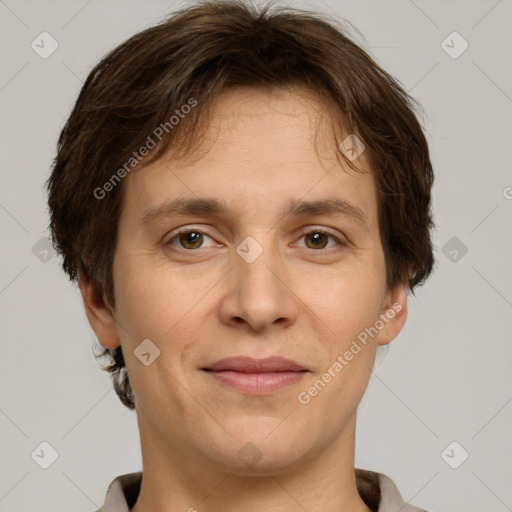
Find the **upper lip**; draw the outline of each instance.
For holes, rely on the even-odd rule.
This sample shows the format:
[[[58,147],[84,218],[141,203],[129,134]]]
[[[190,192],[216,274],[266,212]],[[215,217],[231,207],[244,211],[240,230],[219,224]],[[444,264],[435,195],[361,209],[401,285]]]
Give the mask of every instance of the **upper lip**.
[[[296,362],[282,357],[275,356],[262,359],[257,359],[249,357],[239,356],[221,359],[203,368],[204,370],[219,371],[235,371],[249,373],[286,372],[284,371],[309,371]]]

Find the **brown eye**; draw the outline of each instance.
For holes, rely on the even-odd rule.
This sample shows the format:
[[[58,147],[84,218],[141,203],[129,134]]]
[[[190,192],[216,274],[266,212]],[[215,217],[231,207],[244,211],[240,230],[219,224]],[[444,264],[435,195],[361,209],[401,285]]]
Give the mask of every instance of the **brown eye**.
[[[342,239],[329,232],[318,229],[303,232],[301,238],[306,240],[305,244],[306,248],[316,250],[328,249],[335,248],[336,244],[340,247],[345,245]],[[327,246],[329,243],[329,239],[333,240],[335,244],[328,247]]]
[[[179,240],[184,248],[190,248],[194,249],[200,247],[203,241],[203,237],[201,233],[196,231],[189,231],[179,235]]]
[[[317,248],[324,249],[328,241],[328,235],[324,233],[320,232],[312,232],[305,235],[306,240],[311,240],[311,246],[307,243],[308,248],[319,249]]]
[[[166,242],[166,245],[171,247],[172,249],[176,248],[177,250],[182,249],[192,250],[201,248],[205,241],[205,236],[207,240],[212,238],[198,230],[189,229],[180,232]],[[178,243],[179,245],[175,244]]]

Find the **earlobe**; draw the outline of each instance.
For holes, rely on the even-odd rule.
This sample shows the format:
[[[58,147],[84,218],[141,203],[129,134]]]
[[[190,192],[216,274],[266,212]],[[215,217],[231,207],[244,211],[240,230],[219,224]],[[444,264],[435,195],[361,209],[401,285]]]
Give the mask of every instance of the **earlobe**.
[[[114,349],[121,345],[117,332],[116,323],[112,313],[105,301],[99,294],[93,282],[80,273],[79,276],[79,285],[85,311],[90,325],[95,333],[98,340],[103,347],[110,349]]]
[[[408,283],[398,285],[392,290],[388,291],[380,316],[384,325],[377,337],[377,345],[385,345],[389,343],[398,336],[404,325],[407,317],[407,297]]]

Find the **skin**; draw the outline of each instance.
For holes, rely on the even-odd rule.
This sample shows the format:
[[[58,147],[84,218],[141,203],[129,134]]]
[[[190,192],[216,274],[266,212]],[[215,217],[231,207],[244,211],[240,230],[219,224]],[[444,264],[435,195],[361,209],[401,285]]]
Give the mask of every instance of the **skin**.
[[[356,173],[338,160],[327,108],[309,92],[299,89],[289,90],[236,88],[219,96],[199,157],[192,162],[176,161],[169,155],[125,178],[124,200],[114,261],[115,308],[112,312],[87,280],[79,280],[87,317],[102,346],[113,349],[121,344],[135,396],[143,459],[143,482],[134,511],[190,512],[275,511],[369,512],[356,490],[354,468],[356,410],[369,382],[377,345],[389,344],[401,330],[407,317],[407,285],[386,289],[385,260],[379,235],[375,181],[369,173]],[[251,396],[220,384],[200,369],[222,358],[239,355],[262,358],[276,354],[295,360],[309,370],[298,384],[264,396]],[[227,216],[187,215],[164,217],[145,227],[140,222],[147,210],[173,199],[198,196],[225,199],[231,211]],[[296,398],[314,384],[361,333],[399,302],[403,307],[306,406]],[[283,218],[280,210],[289,199],[315,200],[334,196],[356,204],[367,216],[367,228],[347,215],[326,214]],[[251,264],[237,254],[236,247],[249,235],[264,249]],[[160,355],[147,367],[133,353],[144,339],[150,339],[160,350]],[[236,454],[250,441],[262,457],[250,468]],[[204,235],[199,238],[173,237],[180,226]],[[315,228],[327,230],[336,238],[323,236],[315,246]],[[364,152],[354,163],[363,168],[367,165]]]

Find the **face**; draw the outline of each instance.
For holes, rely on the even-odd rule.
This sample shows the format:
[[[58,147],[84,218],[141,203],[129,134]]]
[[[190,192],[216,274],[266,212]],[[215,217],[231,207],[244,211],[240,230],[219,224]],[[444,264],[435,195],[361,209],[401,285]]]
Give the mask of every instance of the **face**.
[[[136,409],[142,436],[159,442],[160,450],[171,457],[186,453],[188,459],[238,472],[249,471],[247,461],[259,459],[258,469],[278,471],[302,463],[313,455],[342,442],[354,424],[356,408],[368,384],[377,345],[391,342],[405,322],[405,288],[387,291],[384,256],[380,240],[374,179],[369,173],[357,173],[341,166],[326,109],[317,100],[291,92],[239,88],[223,94],[217,102],[199,159],[181,163],[168,156],[126,177],[114,266],[115,317],[87,312],[101,343],[111,349],[121,344],[136,400]],[[259,368],[246,360],[215,363],[235,356],[256,359],[282,357],[295,363]],[[173,210],[177,200],[214,200],[226,209],[213,209],[210,203],[179,211]],[[363,169],[367,165],[363,154],[354,163]]]

